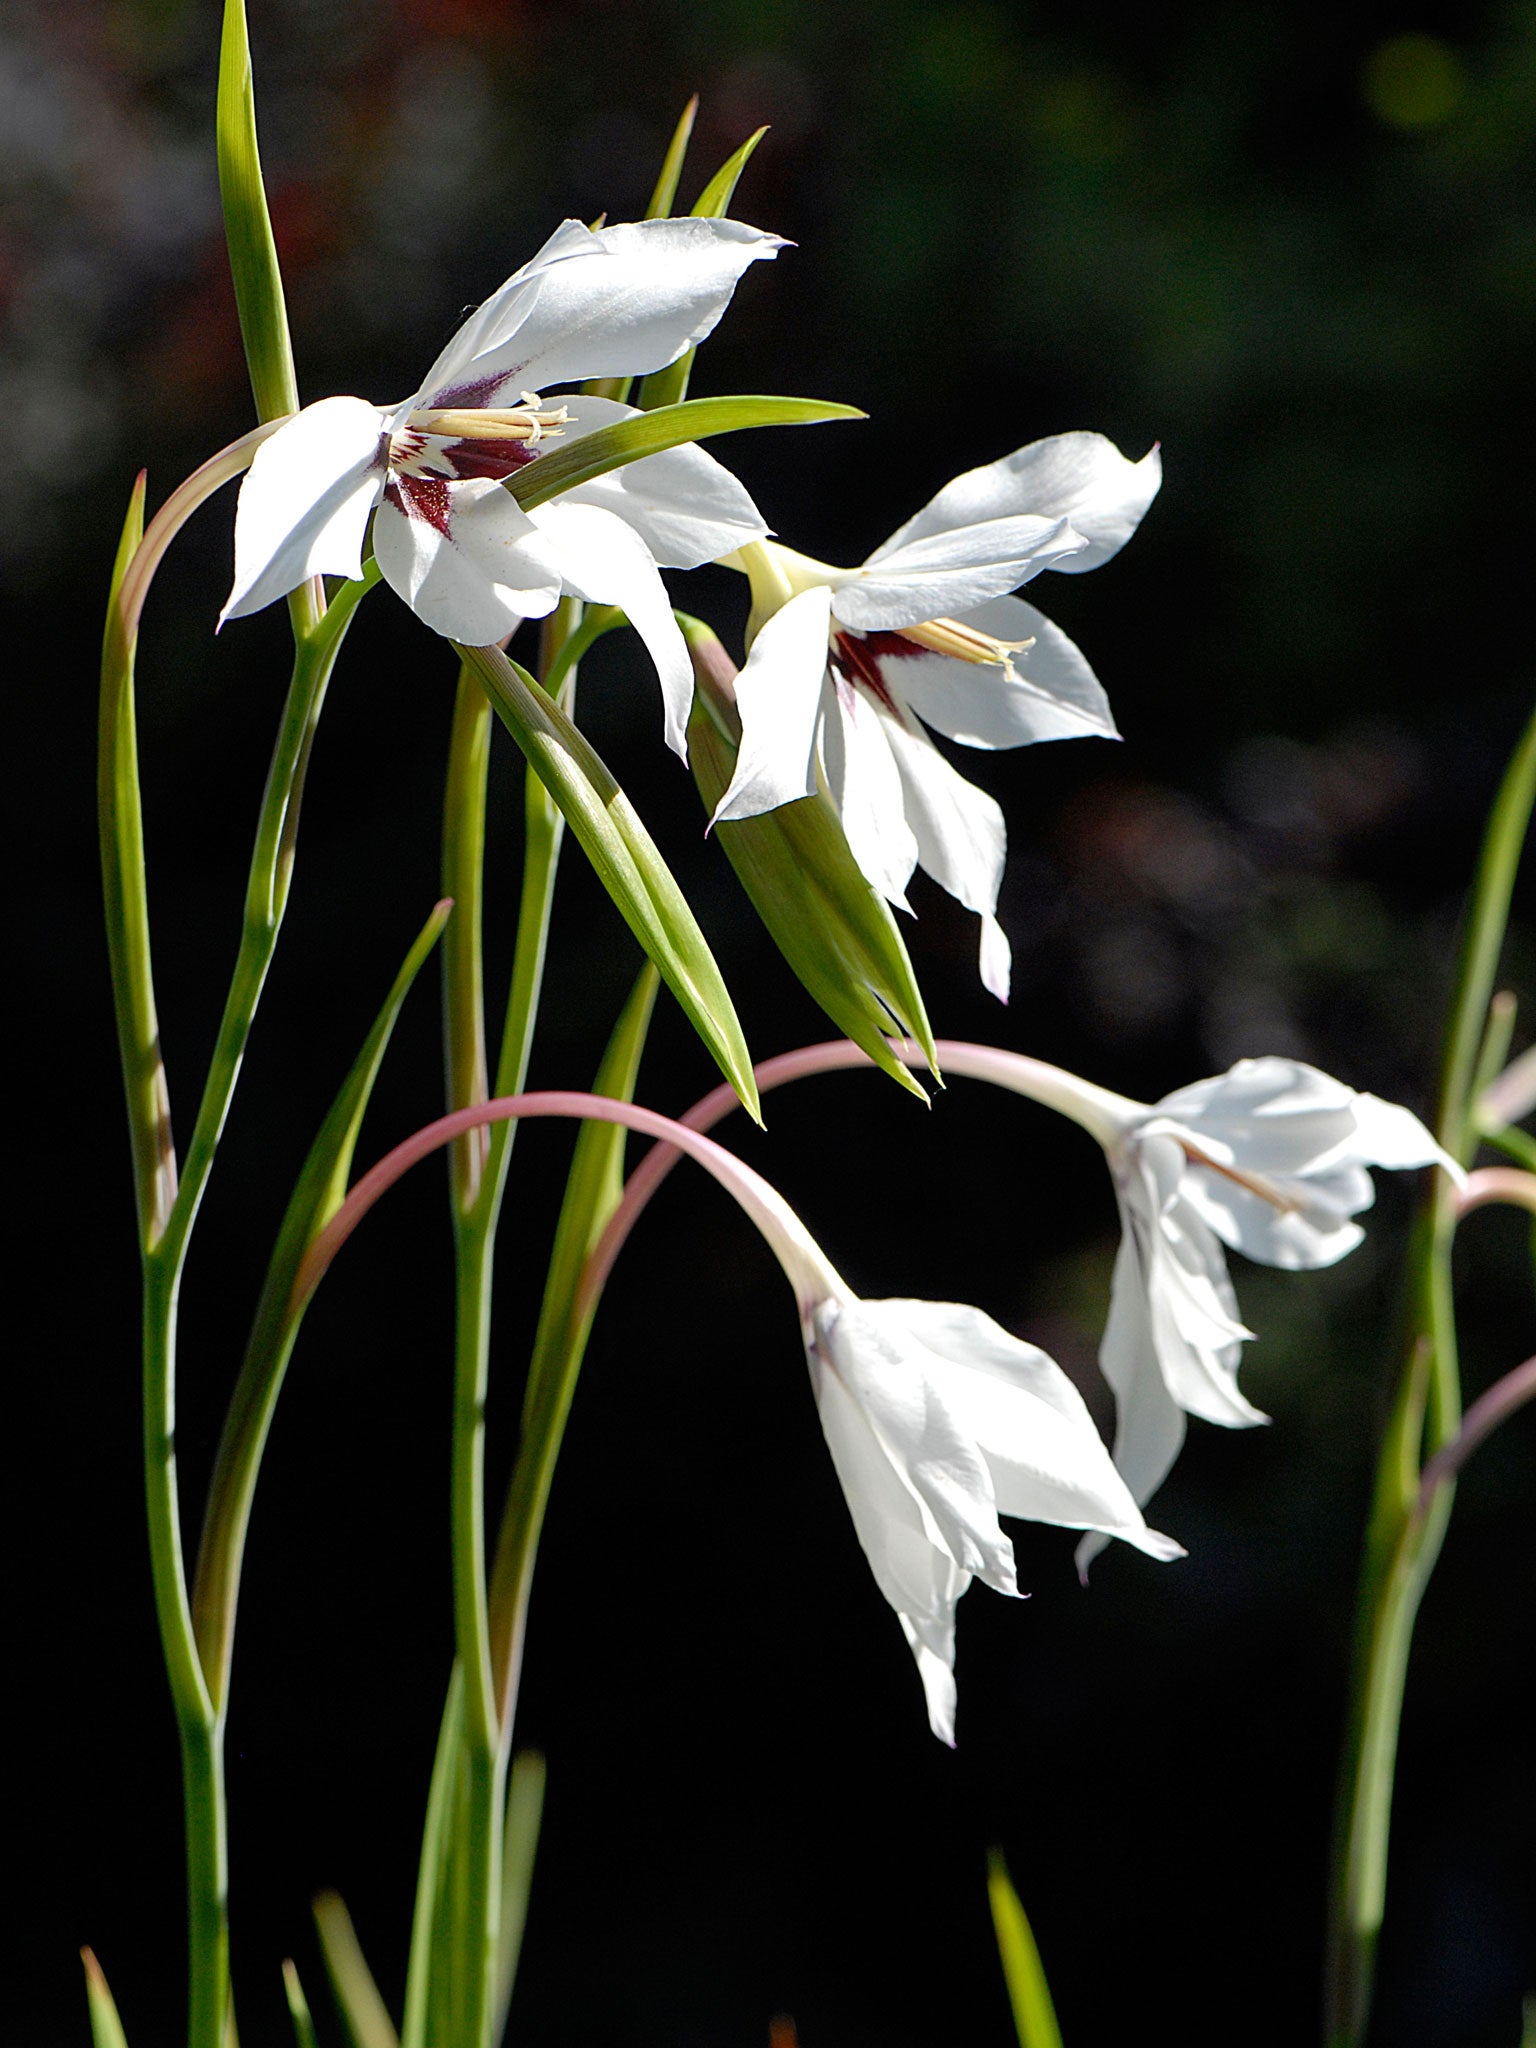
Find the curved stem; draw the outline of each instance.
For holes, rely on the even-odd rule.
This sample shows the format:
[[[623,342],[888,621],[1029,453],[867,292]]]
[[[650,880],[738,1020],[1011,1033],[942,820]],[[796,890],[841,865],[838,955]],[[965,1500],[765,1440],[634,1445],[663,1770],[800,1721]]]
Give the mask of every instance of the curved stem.
[[[1510,1416],[1536,1396],[1536,1356],[1532,1356],[1498,1380],[1468,1410],[1456,1437],[1441,1448],[1425,1465],[1421,1481],[1418,1511],[1421,1516],[1430,1512],[1437,1492],[1453,1479],[1475,1450]]]

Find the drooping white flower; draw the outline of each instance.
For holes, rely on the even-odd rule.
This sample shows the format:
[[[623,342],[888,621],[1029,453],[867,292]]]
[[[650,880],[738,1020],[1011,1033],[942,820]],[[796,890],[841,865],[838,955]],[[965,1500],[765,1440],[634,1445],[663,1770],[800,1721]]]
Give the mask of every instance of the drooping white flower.
[[[544,616],[564,592],[622,608],[646,642],[662,679],[668,741],[682,754],[693,672],[657,567],[696,567],[761,536],[767,528],[743,487],[712,457],[692,444],[640,460],[525,514],[501,481],[542,452],[630,413],[615,402],[574,394],[546,404],[540,392],[585,378],[642,374],[669,364],[713,330],[745,268],[784,247],[779,238],[731,220],[664,219],[592,230],[569,220],[461,326],[412,398],[386,409],[349,396],[307,405],[259,448],[242,485],[237,513],[234,584],[222,618],[245,617],[318,574],[357,578],[370,516],[375,557],[385,578],[431,628],[467,645],[501,640],[525,618]]]
[[[1344,1257],[1365,1235],[1355,1218],[1375,1201],[1369,1166],[1402,1170],[1434,1164],[1461,1174],[1417,1117],[1405,1108],[1356,1091],[1309,1065],[1279,1056],[1240,1060],[1227,1073],[1189,1085],[1147,1106],[1032,1060],[991,1048],[944,1047],[945,1069],[976,1074],[1051,1105],[1083,1124],[1104,1146],[1115,1182],[1123,1230],[1099,1361],[1118,1402],[1114,1461],[1141,1505],[1160,1487],[1184,1440],[1186,1414],[1233,1428],[1267,1421],[1236,1385],[1242,1344],[1254,1334],[1240,1322],[1225,1249],[1286,1270],[1326,1267]],[[1103,1545],[1091,1535],[1078,1550],[1083,1566]]]
[[[1115,1535],[1159,1560],[1182,1555],[1179,1545],[1148,1529],[1074,1385],[1046,1353],[1016,1338],[974,1306],[916,1300],[860,1300],[839,1283],[803,1314],[807,1354],[820,1419],[858,1536],[880,1590],[894,1609],[919,1667],[933,1732],[947,1743],[954,1740],[955,1605],[974,1577],[1006,1596],[1018,1594],[1012,1546],[997,1520],[1000,1514],[1094,1532],[1100,1543]]]
[[[736,559],[754,584],[750,652],[736,686],[743,731],[735,774],[716,811],[717,819],[745,818],[812,793],[823,781],[837,806],[853,853],[868,881],[902,909],[913,868],[918,865],[982,919],[980,966],[985,986],[1006,1001],[1010,972],[1009,946],[995,915],[1006,850],[1005,824],[995,800],[960,777],[927,735],[927,725],[970,747],[996,749],[1088,734],[1117,736],[1107,700],[1089,664],[1071,640],[1031,605],[1007,594],[1046,568],[1078,573],[1108,560],[1129,539],[1158,489],[1162,470],[1156,448],[1133,464],[1102,436],[1082,431],[1042,440],[953,480],[857,569],[836,569],[767,541],[745,548]]]

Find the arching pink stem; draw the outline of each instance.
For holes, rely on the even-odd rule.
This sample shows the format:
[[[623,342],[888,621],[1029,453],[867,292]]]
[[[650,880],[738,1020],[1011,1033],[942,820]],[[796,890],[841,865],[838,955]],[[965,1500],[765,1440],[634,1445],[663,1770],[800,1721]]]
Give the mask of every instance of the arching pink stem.
[[[1469,1457],[1501,1423],[1536,1395],[1536,1355],[1504,1375],[1467,1410],[1457,1435],[1427,1462],[1422,1472],[1418,1508],[1419,1516],[1426,1514],[1436,1491],[1459,1471]]]
[[[1517,1205],[1536,1213],[1536,1175],[1519,1168],[1498,1166],[1478,1169],[1469,1173],[1457,1196],[1457,1213],[1463,1216],[1478,1207],[1500,1202]]]
[[[689,1155],[730,1192],[761,1230],[803,1302],[842,1285],[789,1206],[761,1176],[714,1141],[658,1113],[613,1098],[572,1091],[541,1091],[493,1099],[446,1114],[397,1145],[356,1183],[310,1247],[297,1271],[290,1299],[290,1314],[306,1303],[343,1244],[379,1198],[415,1164],[471,1129],[503,1121],[550,1117],[609,1122],[628,1127]]]
[[[205,462],[174,490],[149,523],[125,573],[118,599],[121,629],[129,644],[136,634],[151,581],[171,543],[193,512],[223,485],[248,468],[258,446],[293,416],[285,415],[256,427]]]
[[[935,1049],[946,1072],[1000,1082],[1087,1123],[1100,1137],[1119,1119],[1138,1112],[1143,1106],[1087,1083],[1047,1063],[999,1049],[962,1041],[938,1040]],[[580,1288],[579,1304],[585,1310],[600,1292],[623,1245],[640,1214],[678,1158],[675,1149],[658,1145],[648,1152],[627,1180],[621,1201],[589,1257]],[[786,1082],[823,1073],[875,1065],[850,1039],[818,1043],[764,1061],[753,1068],[760,1095]],[[705,1132],[738,1105],[734,1092],[724,1084],[710,1092],[680,1118],[682,1127]],[[912,1040],[892,1042],[891,1050],[905,1065],[920,1071],[928,1066],[927,1056]]]

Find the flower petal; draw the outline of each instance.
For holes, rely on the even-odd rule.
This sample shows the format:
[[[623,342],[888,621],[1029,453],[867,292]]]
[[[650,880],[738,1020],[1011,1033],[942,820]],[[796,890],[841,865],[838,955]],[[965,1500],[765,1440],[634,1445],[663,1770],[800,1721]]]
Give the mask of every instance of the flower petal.
[[[467,645],[485,646],[504,638],[526,618],[547,615],[559,598],[562,577],[539,531],[499,484],[486,480],[419,484],[406,479],[393,482],[375,518],[374,551],[382,574],[431,629]]]
[[[916,725],[887,715],[882,727],[900,776],[905,818],[915,837],[920,867],[960,902],[983,916],[980,963],[984,983],[1000,1001],[1008,1001],[1008,945],[994,919],[1006,854],[1006,828],[1001,809],[990,795],[964,780]]]
[[[836,1378],[853,1398],[894,1467],[921,1504],[929,1537],[963,1570],[982,1578],[996,1590],[1013,1596],[1017,1591],[1012,1546],[999,1525],[990,1472],[979,1448],[950,1403],[953,1373],[934,1370],[935,1357],[914,1333],[901,1305],[836,1298],[822,1303],[815,1314],[817,1348],[827,1374]]]
[[[1058,1526],[1099,1529],[1162,1559],[1183,1554],[1180,1546],[1148,1529],[1078,1390],[1047,1353],[1013,1336],[980,1310],[968,1305],[906,1300],[863,1304],[864,1311],[895,1318],[948,1368],[944,1382],[945,1401],[964,1430],[974,1437],[991,1471],[999,1512]]]
[[[665,739],[674,752],[686,761],[688,720],[694,688],[693,666],[655,562],[641,537],[623,520],[597,506],[576,504],[564,497],[538,509],[531,515],[571,593],[594,602],[616,605],[623,610],[652,657],[662,686]]]
[[[879,1589],[898,1616],[922,1677],[933,1733],[953,1746],[955,1697],[953,1674],[955,1605],[970,1583],[970,1575],[931,1540],[920,1503],[851,1393],[822,1357],[810,1354],[812,1381],[823,1432],[861,1545]]]
[[[635,461],[562,495],[561,502],[596,505],[624,519],[644,540],[658,566],[687,569],[717,560],[769,531],[746,489],[726,467],[696,444],[690,443]],[[583,393],[561,399],[570,416],[560,438],[547,444],[555,449],[596,429],[637,415],[636,408]]]
[[[1160,455],[1156,447],[1134,464],[1101,434],[1078,431],[1036,441],[991,464],[970,471],[954,479],[868,559],[873,566],[914,542],[958,528],[1026,513],[1048,518],[1066,517],[1088,545],[1081,550],[1050,565],[1074,574],[1093,568],[1110,558],[1131,537],[1162,481]]]
[[[746,267],[786,246],[782,239],[733,220],[683,218],[620,224],[593,231],[567,220],[533,260],[510,278],[456,335],[424,381],[417,403],[493,405],[504,392],[519,393],[597,376],[642,374],[669,364],[713,331]]]
[[[816,738],[826,681],[831,592],[823,588],[804,591],[774,613],[757,636],[735,684],[742,734],[733,778],[715,810],[713,821],[750,817],[816,792]]]
[[[1118,736],[1105,692],[1075,644],[1035,607],[1006,595],[961,615],[958,621],[998,640],[1033,642],[1011,658],[1017,681],[999,666],[973,663],[930,652],[909,641],[899,650],[882,647],[878,656],[883,671],[889,661],[893,686],[927,724],[963,744],[991,750],[1038,742],[1095,735]]]
[[[894,629],[970,609],[1011,590],[1084,546],[1081,538],[1064,518],[1044,519],[1029,515],[996,520],[922,537],[838,578],[833,610],[842,623],[858,630]]]
[[[361,399],[343,396],[326,399],[304,408],[258,448],[241,486],[235,522],[235,572],[233,586],[219,621],[252,614],[319,573],[356,579],[362,575],[361,550],[368,519],[386,478],[385,415]]]
[[[894,723],[861,689],[837,678],[822,726],[822,759],[829,790],[857,864],[867,880],[895,906],[909,910],[905,890],[918,857],[918,841],[905,815],[903,787],[888,735]]]

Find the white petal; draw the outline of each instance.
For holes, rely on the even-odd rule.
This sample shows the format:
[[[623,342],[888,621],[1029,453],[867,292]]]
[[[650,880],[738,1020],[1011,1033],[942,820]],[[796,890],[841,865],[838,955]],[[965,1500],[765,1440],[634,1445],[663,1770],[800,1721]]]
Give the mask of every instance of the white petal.
[[[1188,1085],[1155,1104],[1154,1115],[1193,1131],[1208,1151],[1218,1146],[1223,1163],[1240,1163],[1251,1172],[1279,1176],[1296,1176],[1348,1145],[1354,1134],[1353,1091],[1314,1067],[1292,1059],[1272,1056],[1238,1061],[1227,1073]]]
[[[1365,1163],[1389,1169],[1410,1169],[1437,1163],[1458,1178],[1462,1169],[1445,1154],[1420,1119],[1404,1107],[1364,1093],[1354,1093],[1352,1103],[1357,1129],[1350,1150]]]
[[[1066,520],[1019,516],[923,537],[838,578],[834,610],[840,622],[859,630],[895,629],[970,609],[1011,590],[1049,566],[1058,566],[1084,543]]]
[[[785,246],[781,239],[732,220],[680,218],[621,224],[592,232],[571,221],[460,330],[423,384],[419,402],[493,404],[502,396],[598,376],[642,374],[669,364],[713,330],[746,267]]]
[[[854,858],[865,878],[895,906],[910,910],[904,893],[918,856],[918,841],[906,817],[902,782],[887,734],[893,723],[861,690],[840,679],[836,683],[822,728],[822,752],[829,792],[838,811]]]
[[[932,1541],[920,1501],[899,1472],[856,1400],[825,1361],[812,1355],[810,1370],[823,1432],[861,1545],[880,1591],[897,1614],[922,1676],[933,1732],[948,1743],[953,1743],[954,1691],[953,1678],[955,1605],[970,1583],[970,1575]]]
[[[750,817],[816,791],[816,736],[826,682],[830,592],[823,588],[803,592],[775,613],[759,633],[736,680],[736,697],[743,733],[733,778],[715,811],[715,820]]]
[[[392,486],[375,519],[374,552],[383,576],[432,629],[467,645],[488,645],[504,637],[526,618],[546,615],[560,598],[561,576],[534,524],[500,485],[484,479],[414,488],[407,482]],[[434,520],[409,507],[427,505],[439,516]]]
[[[959,621],[999,640],[1034,642],[1011,658],[1018,681],[1012,681],[999,666],[969,663],[912,646],[912,654],[881,649],[881,666],[893,662],[892,683],[926,723],[961,743],[991,750],[1088,735],[1118,736],[1107,698],[1095,675],[1074,643],[1037,609],[1020,599],[1004,596],[959,616]]]
[[[1114,1268],[1109,1311],[1099,1354],[1101,1368],[1116,1397],[1117,1417],[1114,1461],[1135,1500],[1143,1506],[1163,1482],[1182,1445],[1186,1431],[1183,1413],[1169,1392],[1153,1341],[1148,1286],[1139,1244],[1128,1217],[1124,1219],[1124,1232]]]
[[[1005,1004],[1010,1000],[1012,955],[1010,942],[995,916],[983,915],[980,930],[978,968],[982,984],[996,999]]]
[[[1356,1165],[1320,1178],[1276,1182],[1277,1192],[1297,1206],[1283,1208],[1223,1176],[1193,1165],[1185,1178],[1184,1197],[1221,1240],[1257,1262],[1286,1270],[1317,1269],[1337,1263],[1360,1243],[1365,1232],[1349,1218],[1372,1204],[1375,1192],[1366,1170]]]
[[[947,485],[869,559],[876,564],[912,542],[959,527],[1020,514],[1068,518],[1089,545],[1050,566],[1074,573],[1099,566],[1129,540],[1156,493],[1161,480],[1160,454],[1155,447],[1138,463],[1130,463],[1107,438],[1092,432],[1074,432],[1034,442],[993,463],[963,474]]]
[[[973,1435],[991,1470],[999,1512],[1052,1525],[1105,1530],[1162,1559],[1182,1554],[1178,1545],[1149,1530],[1076,1388],[1048,1354],[1016,1338],[981,1311],[968,1305],[908,1300],[862,1304],[866,1317],[877,1313],[907,1329],[949,1367],[943,1382],[945,1402],[962,1428]]]
[[[963,905],[988,917],[994,914],[1006,856],[1006,826],[996,800],[961,777],[922,731],[887,715],[883,728],[901,777],[906,818],[916,837],[919,863],[925,871]]]
[[[693,665],[660,574],[643,540],[623,520],[596,506],[574,504],[564,497],[537,509],[531,516],[559,566],[568,589],[585,600],[620,606],[648,649],[662,685],[665,741],[682,759],[687,759],[687,725],[694,689]]]
[[[1012,1547],[999,1525],[990,1472],[977,1444],[951,1402],[954,1372],[935,1372],[935,1358],[912,1329],[901,1304],[832,1299],[820,1305],[814,1322],[823,1366],[851,1395],[893,1464],[921,1504],[931,1539],[962,1569],[984,1579],[995,1591],[1017,1593]]]
[[[642,537],[658,566],[686,569],[714,561],[769,532],[745,487],[713,456],[691,443],[635,461],[562,495],[561,502],[594,504],[624,519]],[[636,408],[585,394],[572,394],[559,401],[569,409],[570,421],[546,447],[555,450],[601,427],[638,415]]]
[[[330,574],[355,579],[362,575],[361,550],[368,519],[386,477],[385,417],[378,408],[352,397],[333,397],[304,408],[258,448],[241,486],[236,514],[234,583],[220,620],[252,614],[315,575]]]

